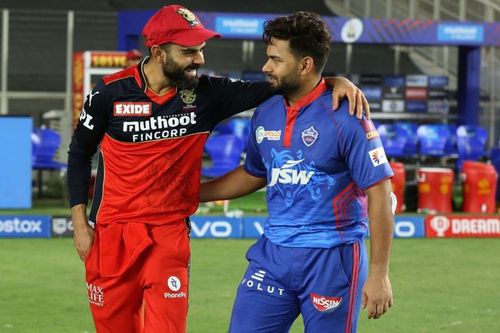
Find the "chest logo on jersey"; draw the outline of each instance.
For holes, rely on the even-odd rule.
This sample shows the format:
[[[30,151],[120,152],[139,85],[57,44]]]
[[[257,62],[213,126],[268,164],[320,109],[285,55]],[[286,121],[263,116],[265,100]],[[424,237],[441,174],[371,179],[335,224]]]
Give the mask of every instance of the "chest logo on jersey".
[[[318,131],[315,130],[313,126],[312,126],[307,129],[302,131],[301,134],[302,140],[307,147],[310,147],[317,139],[319,135]]]
[[[147,116],[151,115],[152,111],[152,102],[115,102],[113,108],[113,116],[126,116],[128,117],[133,116]]]
[[[178,93],[182,101],[188,106],[193,104],[193,103],[196,99],[196,94],[194,90],[195,89],[186,89],[179,91],[179,93]]]
[[[256,130],[255,134],[257,143],[262,143],[264,139],[266,139],[272,141],[279,141],[281,137],[281,130],[265,130],[263,126],[259,126]]]

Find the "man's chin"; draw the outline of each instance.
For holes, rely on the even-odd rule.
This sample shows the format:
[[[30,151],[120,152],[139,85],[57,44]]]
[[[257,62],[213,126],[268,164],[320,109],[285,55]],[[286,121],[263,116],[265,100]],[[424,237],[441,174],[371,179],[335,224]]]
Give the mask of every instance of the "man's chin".
[[[185,76],[183,79],[178,81],[177,83],[177,87],[180,89],[195,89],[198,83],[198,76],[190,77]]]

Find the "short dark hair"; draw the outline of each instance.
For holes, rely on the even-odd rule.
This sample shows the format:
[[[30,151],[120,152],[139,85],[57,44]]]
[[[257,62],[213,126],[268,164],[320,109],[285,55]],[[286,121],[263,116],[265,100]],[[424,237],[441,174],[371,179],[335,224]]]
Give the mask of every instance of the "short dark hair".
[[[320,16],[314,13],[304,11],[300,11],[287,16],[282,16],[265,22],[263,35],[263,39],[267,44],[271,44],[271,38],[275,39],[289,41],[290,50],[294,56],[302,58],[302,57],[309,56],[313,58],[317,71],[321,73],[327,61],[330,50],[331,34],[326,24]]]

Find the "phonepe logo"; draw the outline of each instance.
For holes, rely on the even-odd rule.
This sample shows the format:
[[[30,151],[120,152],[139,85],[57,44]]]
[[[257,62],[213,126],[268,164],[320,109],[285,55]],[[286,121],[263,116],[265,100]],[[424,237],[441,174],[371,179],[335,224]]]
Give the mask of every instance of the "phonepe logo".
[[[0,216],[0,237],[24,237],[31,238],[29,237],[37,238],[41,237],[45,238],[50,237],[50,217],[46,216]]]

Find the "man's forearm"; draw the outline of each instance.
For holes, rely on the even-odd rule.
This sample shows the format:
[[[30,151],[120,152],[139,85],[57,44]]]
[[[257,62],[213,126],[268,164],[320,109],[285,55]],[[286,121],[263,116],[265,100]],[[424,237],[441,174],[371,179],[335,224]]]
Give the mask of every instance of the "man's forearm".
[[[394,221],[394,217],[391,208],[391,199],[390,194],[392,190],[391,188],[390,181],[385,181],[377,185],[367,191],[368,195],[370,236],[370,274],[384,275],[388,274],[391,247],[393,235]]]
[[[75,229],[80,229],[86,228],[88,224],[87,221],[86,208],[88,207],[84,204],[80,204],[73,206],[71,209],[72,221],[74,230]]]
[[[263,187],[266,183],[266,178],[261,178],[250,175],[240,165],[240,167],[223,176],[201,184],[199,198],[201,202],[230,199],[237,198],[253,192]]]

